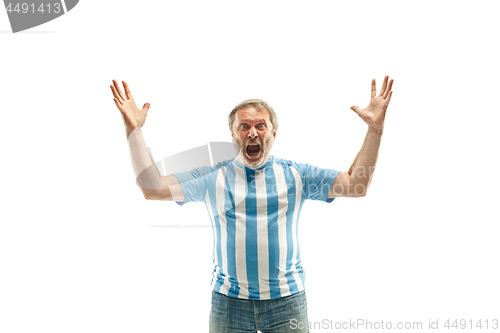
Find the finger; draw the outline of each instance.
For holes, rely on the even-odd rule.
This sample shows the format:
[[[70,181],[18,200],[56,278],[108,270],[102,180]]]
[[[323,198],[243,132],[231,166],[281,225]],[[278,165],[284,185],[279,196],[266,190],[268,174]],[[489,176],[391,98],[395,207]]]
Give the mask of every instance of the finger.
[[[124,86],[125,93],[128,99],[133,99],[127,83],[124,81],[122,81],[122,82]]]
[[[121,100],[125,100],[124,96],[121,91],[118,83],[116,80],[113,80],[113,83],[115,88],[117,92],[117,93],[121,99]]]
[[[383,96],[386,90],[387,84],[387,83],[389,76],[386,76],[384,79],[384,80],[379,96]]]
[[[363,111],[364,110],[356,106],[351,106],[350,109],[357,113],[359,116]]]
[[[115,87],[111,85],[112,86],[110,86],[114,96],[120,103],[121,105],[123,102],[123,101],[116,91]]]
[[[384,99],[387,98],[387,97],[391,91],[393,82],[395,80],[391,79],[391,82],[390,80],[389,84],[388,88],[387,88],[385,93],[383,97]]]
[[[373,79],[371,85],[371,98],[375,97],[376,95],[376,84],[375,79]]]
[[[386,101],[387,101],[387,103],[388,105],[391,99],[392,95],[393,92],[391,90],[390,92]]]
[[[123,102],[123,98],[122,98],[120,89],[116,81],[114,79],[113,81],[113,85],[111,87],[112,90],[114,95],[122,105]]]
[[[124,114],[124,112],[121,106],[121,105],[117,99],[118,98],[114,98],[114,101],[117,107],[122,114]]]

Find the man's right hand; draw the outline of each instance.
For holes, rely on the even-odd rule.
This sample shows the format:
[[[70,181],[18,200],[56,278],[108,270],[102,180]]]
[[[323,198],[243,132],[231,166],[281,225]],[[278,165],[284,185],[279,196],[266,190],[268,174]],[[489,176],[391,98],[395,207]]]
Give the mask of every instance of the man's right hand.
[[[114,101],[117,107],[121,113],[123,118],[126,131],[127,138],[132,131],[140,125],[141,127],[144,125],[146,118],[150,105],[149,103],[145,103],[142,110],[139,109],[134,101],[128,86],[126,82],[122,81],[124,87],[125,97],[121,91],[118,82],[112,79],[113,85],[110,86],[114,96]]]

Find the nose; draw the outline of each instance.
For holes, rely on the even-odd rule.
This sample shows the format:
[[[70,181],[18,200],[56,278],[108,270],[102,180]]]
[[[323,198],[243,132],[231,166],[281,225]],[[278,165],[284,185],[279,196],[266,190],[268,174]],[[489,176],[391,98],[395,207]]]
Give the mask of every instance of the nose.
[[[248,134],[248,136],[252,139],[256,138],[257,136],[257,132],[255,128],[255,127],[252,126]]]

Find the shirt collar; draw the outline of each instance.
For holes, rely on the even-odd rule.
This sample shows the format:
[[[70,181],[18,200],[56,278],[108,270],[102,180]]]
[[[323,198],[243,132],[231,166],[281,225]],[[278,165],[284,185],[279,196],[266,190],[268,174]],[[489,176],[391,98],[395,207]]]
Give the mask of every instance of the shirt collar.
[[[238,162],[235,157],[234,162],[238,167],[244,168],[248,170],[252,170],[254,171],[263,169],[268,167],[272,165],[274,160],[274,156],[272,155],[270,155],[269,159],[264,165],[260,167],[255,169],[249,168],[245,166],[244,166],[239,162]]]

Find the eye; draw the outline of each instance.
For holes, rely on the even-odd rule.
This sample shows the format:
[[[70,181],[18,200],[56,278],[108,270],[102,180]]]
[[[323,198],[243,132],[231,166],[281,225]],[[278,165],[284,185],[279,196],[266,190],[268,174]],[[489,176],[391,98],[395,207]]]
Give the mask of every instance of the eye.
[[[242,124],[241,127],[242,128],[246,128],[249,127],[245,124]]]
[[[258,128],[265,128],[265,126],[266,125],[262,124],[257,125],[260,127]]]

